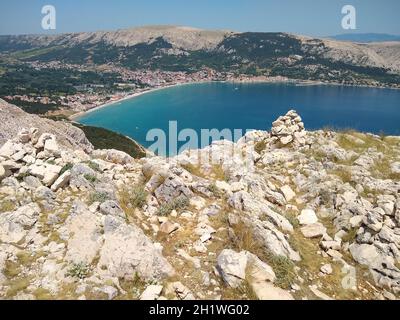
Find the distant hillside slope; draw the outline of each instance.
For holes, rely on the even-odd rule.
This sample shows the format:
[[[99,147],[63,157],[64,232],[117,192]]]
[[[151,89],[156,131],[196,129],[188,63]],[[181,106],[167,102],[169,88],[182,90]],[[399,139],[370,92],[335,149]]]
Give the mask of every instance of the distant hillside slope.
[[[98,65],[111,63],[132,69],[157,69],[173,71],[197,71],[207,66],[218,71],[271,76],[285,76],[298,79],[326,81],[333,80],[337,82],[369,84],[374,81],[387,84],[400,84],[400,67],[398,61],[398,47],[388,43],[362,44],[325,39],[317,39],[283,33],[253,32],[238,33],[227,31],[209,31],[186,27],[166,26],[153,26],[123,30],[66,34],[50,36],[30,35],[20,36],[0,36],[0,52],[5,57],[20,61],[58,61],[77,64],[93,64]]]
[[[330,38],[341,41],[348,41],[364,43],[375,42],[400,41],[400,35],[383,34],[375,33],[363,33],[361,34],[344,34],[332,36],[328,37]]]

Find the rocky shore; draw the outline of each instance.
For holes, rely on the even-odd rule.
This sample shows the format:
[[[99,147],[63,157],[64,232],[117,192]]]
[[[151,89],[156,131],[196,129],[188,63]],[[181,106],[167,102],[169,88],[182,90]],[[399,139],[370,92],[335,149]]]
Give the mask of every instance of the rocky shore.
[[[187,151],[173,158],[150,156],[137,160],[118,150],[94,150],[78,144],[64,143],[64,138],[52,129],[46,132],[28,126],[0,146],[0,299],[310,299],[398,299],[400,289],[400,137],[386,137],[354,132],[306,131],[300,116],[293,110],[273,122],[271,131],[253,131],[237,142],[218,141],[201,150]]]

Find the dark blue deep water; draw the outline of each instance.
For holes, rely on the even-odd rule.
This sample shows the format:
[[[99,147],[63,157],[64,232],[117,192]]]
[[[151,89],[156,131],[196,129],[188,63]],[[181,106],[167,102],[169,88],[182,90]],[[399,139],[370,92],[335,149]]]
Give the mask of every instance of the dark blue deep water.
[[[291,109],[297,110],[303,119],[306,129],[311,130],[326,127],[341,129],[352,128],[363,132],[382,133],[393,135],[400,135],[400,90],[354,87],[317,85],[309,86],[298,86],[291,84],[244,84],[222,83],[206,83],[173,87],[153,92],[97,110],[80,117],[78,121],[84,124],[103,127],[129,136],[148,147],[151,143],[146,141],[146,135],[149,129],[160,128],[168,132],[168,120],[174,120],[178,121],[178,129],[191,128],[197,131],[203,128],[210,129],[258,129],[269,130],[273,121]]]

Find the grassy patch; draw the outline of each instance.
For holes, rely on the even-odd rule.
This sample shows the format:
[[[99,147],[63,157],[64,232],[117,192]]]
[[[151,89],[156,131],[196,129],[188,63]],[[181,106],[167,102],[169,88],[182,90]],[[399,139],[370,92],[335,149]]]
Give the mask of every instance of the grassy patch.
[[[127,188],[124,188],[121,192],[120,190],[119,196],[121,204],[125,207],[128,207],[132,209],[137,208],[141,208],[146,204],[146,200],[149,193],[145,190],[144,185],[140,184],[136,184],[131,190]]]
[[[11,279],[17,276],[21,273],[21,268],[19,263],[12,261],[8,260],[5,262],[5,266],[3,270],[3,274],[9,279]]]
[[[226,174],[221,165],[213,165],[212,168],[211,172],[211,176],[212,176],[217,180],[223,181],[227,181],[228,182],[230,177]]]
[[[188,164],[182,164],[181,167],[183,168],[193,175],[197,176],[198,177],[206,178],[205,174],[201,171],[200,166],[196,166],[190,163],[186,163]]]
[[[96,183],[98,180],[96,176],[89,174],[85,174],[84,177],[88,182],[92,183]]]
[[[102,203],[108,200],[110,200],[110,195],[109,197],[108,193],[102,192],[94,192],[89,195],[88,204],[90,205],[96,202],[98,202]]]
[[[375,161],[373,166],[371,168],[371,172],[372,176],[379,179],[383,179],[400,180],[400,174],[396,173],[393,172],[391,168],[391,160],[386,157],[382,159]]]
[[[357,236],[358,228],[354,228],[350,230],[349,230],[346,235],[342,237],[342,241],[345,242],[354,242]]]
[[[266,148],[266,141],[264,140],[257,142],[254,147],[254,149],[257,153],[261,154]]]
[[[295,277],[294,264],[291,260],[283,256],[277,256],[268,251],[256,238],[251,227],[247,226],[244,222],[240,222],[232,226],[234,232],[234,236],[231,240],[231,244],[236,251],[246,250],[254,254],[273,268],[276,275],[276,279],[275,284],[284,289],[288,289],[294,282]]]
[[[225,287],[223,293],[223,297],[222,295],[223,300],[258,300],[258,298],[251,285],[249,280],[248,279],[249,275],[246,274],[246,279],[242,281],[241,285],[237,288]]]
[[[61,169],[60,174],[60,176],[67,171],[72,169],[73,168],[73,164],[72,163],[68,163]]]
[[[345,168],[340,168],[342,169],[338,169],[332,170],[328,173],[338,176],[343,182],[344,183],[350,183],[354,180],[352,180],[352,176],[351,171]]]
[[[42,288],[37,288],[33,293],[33,294],[37,300],[52,300],[53,298],[49,290]]]
[[[16,207],[14,202],[10,200],[2,200],[0,204],[0,213],[6,212],[10,212],[15,210]]]
[[[181,211],[187,209],[189,205],[189,199],[185,196],[180,196],[168,202],[161,205],[158,211],[158,215],[162,216],[166,216],[170,214],[173,210]]]
[[[99,172],[101,172],[99,164],[92,161],[86,161],[85,164],[93,170]]]
[[[138,273],[135,273],[132,279],[120,278],[119,281],[121,287],[125,292],[126,290],[126,294],[118,297],[117,299],[125,299],[129,300],[138,299],[141,293],[145,288],[147,284],[146,281],[143,280]]]
[[[19,292],[26,289],[29,286],[30,282],[31,279],[28,277],[24,277],[22,278],[17,278],[12,280],[7,283],[8,287],[8,289],[6,293],[6,297],[8,298],[12,298],[13,297]]]
[[[296,275],[294,268],[294,263],[288,258],[284,256],[280,256],[269,254],[267,258],[266,257],[267,263],[271,266],[274,271],[276,276],[275,285],[276,285],[284,289],[289,289],[294,282]]]
[[[146,199],[148,195],[147,190],[146,192],[143,185],[135,185],[131,193],[130,201],[129,201],[133,208],[139,208],[143,207],[146,203]]]

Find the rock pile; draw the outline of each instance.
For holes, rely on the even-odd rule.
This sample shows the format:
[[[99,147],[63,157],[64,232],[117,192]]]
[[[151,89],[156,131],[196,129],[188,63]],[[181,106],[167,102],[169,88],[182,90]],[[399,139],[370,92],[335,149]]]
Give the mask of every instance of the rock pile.
[[[271,136],[281,143],[283,145],[287,145],[291,143],[297,146],[305,145],[305,135],[304,124],[301,118],[295,110],[291,110],[285,115],[280,117],[272,123]]]

